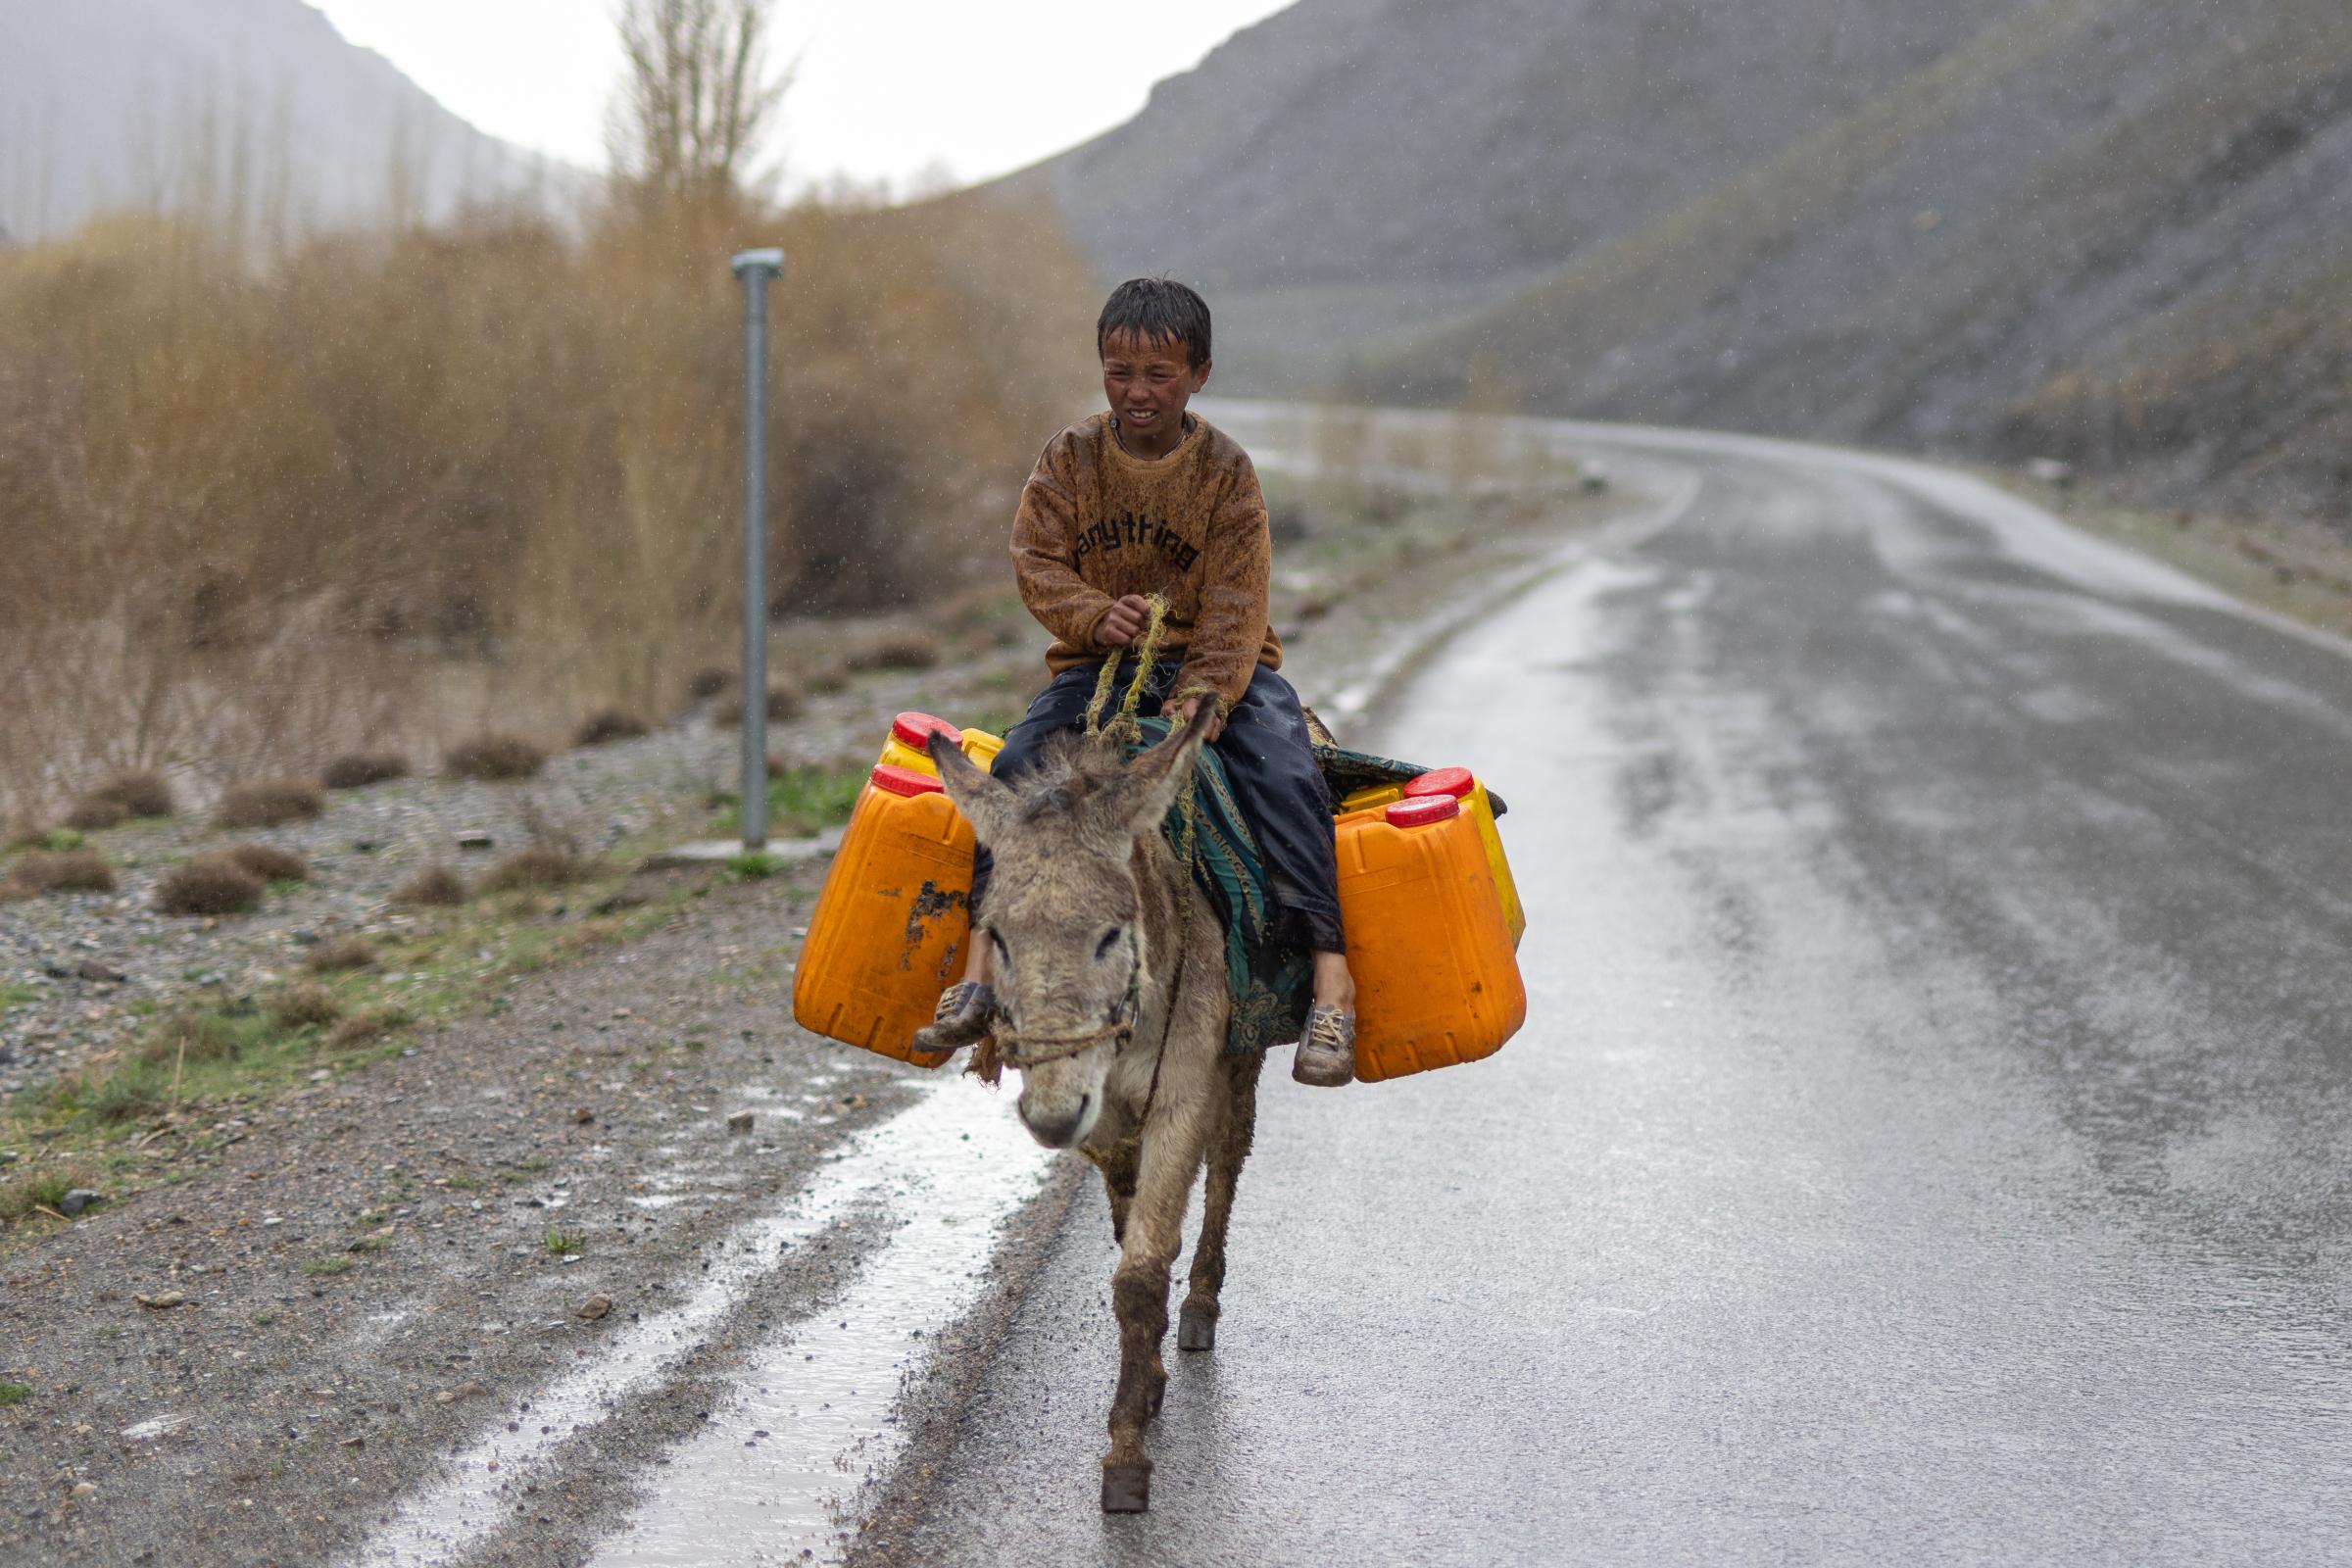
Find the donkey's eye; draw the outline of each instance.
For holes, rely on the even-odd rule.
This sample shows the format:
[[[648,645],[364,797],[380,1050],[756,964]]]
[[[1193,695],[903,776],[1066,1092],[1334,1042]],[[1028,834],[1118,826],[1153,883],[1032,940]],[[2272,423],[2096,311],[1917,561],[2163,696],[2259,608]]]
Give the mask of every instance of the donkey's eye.
[[[1009,956],[1007,948],[1001,935],[992,927],[987,933],[994,951],[1000,959],[1009,962]]]
[[[1100,960],[1109,956],[1113,948],[1122,934],[1120,929],[1114,928],[1104,934],[1099,943],[1096,953],[1096,958]]]

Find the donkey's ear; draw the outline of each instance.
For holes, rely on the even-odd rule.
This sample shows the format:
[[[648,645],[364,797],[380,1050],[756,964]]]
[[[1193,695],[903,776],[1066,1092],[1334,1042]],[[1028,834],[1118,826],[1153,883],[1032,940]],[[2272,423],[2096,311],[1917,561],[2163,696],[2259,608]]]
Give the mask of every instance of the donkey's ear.
[[[1121,786],[1118,804],[1132,835],[1139,838],[1156,830],[1174,805],[1181,791],[1191,785],[1195,764],[1205,742],[1215,710],[1204,700],[1188,726],[1146,751],[1130,764]]]
[[[991,845],[1015,818],[1015,801],[1010,787],[975,766],[959,747],[936,730],[927,738],[926,747],[948,797],[973,828],[977,840]]]

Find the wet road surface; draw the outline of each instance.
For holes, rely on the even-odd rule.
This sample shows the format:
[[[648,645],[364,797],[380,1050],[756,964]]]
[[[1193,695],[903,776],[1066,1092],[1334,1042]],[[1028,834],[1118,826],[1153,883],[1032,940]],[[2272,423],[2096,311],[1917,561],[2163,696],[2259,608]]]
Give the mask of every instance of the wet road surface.
[[[1573,564],[1436,655],[1355,739],[1432,762],[1472,762],[1514,804],[1503,830],[1528,906],[1529,1027],[1491,1061],[1382,1085],[1310,1092],[1270,1071],[1257,1154],[1245,1172],[1217,1350],[1171,1359],[1149,1516],[1102,1517],[1096,1472],[1114,1369],[1108,1220],[1091,1189],[1071,1208],[891,1561],[970,1564],[1442,1564],[1770,1561],[2310,1561],[2352,1556],[2352,661],[1972,482],[1909,466],[1776,445],[1553,427],[1563,448],[1697,485],[1672,527]]]

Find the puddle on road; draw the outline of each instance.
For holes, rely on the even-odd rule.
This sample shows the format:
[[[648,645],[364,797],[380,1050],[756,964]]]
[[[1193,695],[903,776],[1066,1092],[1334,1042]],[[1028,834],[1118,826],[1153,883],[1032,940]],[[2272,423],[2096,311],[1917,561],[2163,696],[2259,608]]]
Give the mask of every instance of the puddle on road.
[[[837,1560],[835,1506],[894,1462],[906,1439],[890,1422],[904,1367],[932,1353],[939,1330],[974,1304],[1000,1224],[1039,1191],[1053,1157],[1022,1131],[1006,1101],[959,1078],[930,1086],[909,1109],[855,1139],[777,1210],[746,1223],[710,1249],[710,1270],[686,1301],[613,1334],[581,1369],[533,1396],[521,1433],[493,1430],[456,1458],[446,1479],[411,1496],[350,1560],[367,1565],[451,1563],[514,1520],[522,1490],[557,1469],[561,1446],[604,1422],[619,1420],[810,1240],[876,1204],[902,1221],[867,1256],[843,1297],[755,1348],[738,1393],[656,1473],[655,1495],[591,1560],[601,1564],[738,1564]]]

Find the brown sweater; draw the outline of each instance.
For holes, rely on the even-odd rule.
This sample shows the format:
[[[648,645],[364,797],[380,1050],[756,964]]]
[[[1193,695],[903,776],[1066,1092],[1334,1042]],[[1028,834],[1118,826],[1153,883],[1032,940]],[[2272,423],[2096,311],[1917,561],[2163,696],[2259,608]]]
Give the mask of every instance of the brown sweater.
[[[1175,450],[1157,461],[1135,458],[1118,443],[1107,411],[1064,430],[1046,446],[1023,492],[1012,529],[1012,552],[1020,592],[1030,612],[1056,639],[1047,658],[1054,673],[1106,654],[1093,634],[1115,598],[1160,593],[1169,606],[1160,647],[1184,652],[1175,697],[1208,691],[1229,707],[1245,696],[1254,665],[1279,668],[1283,651],[1268,621],[1271,546],[1266,511],[1252,464],[1242,447],[1196,416],[1187,416],[1192,427]]]

